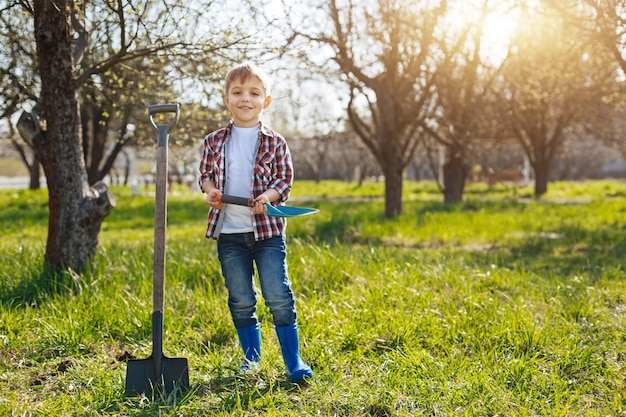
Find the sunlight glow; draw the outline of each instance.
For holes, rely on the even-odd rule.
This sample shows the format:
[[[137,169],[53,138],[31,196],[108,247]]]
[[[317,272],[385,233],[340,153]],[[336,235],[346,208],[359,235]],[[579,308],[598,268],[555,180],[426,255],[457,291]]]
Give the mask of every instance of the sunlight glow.
[[[517,29],[518,21],[520,10],[517,8],[512,8],[509,2],[498,3],[484,19],[482,23],[481,50],[481,57],[487,64],[498,65],[505,57],[512,37]],[[481,1],[468,1],[453,3],[448,13],[446,27],[454,39],[455,34],[459,34],[468,28],[478,29],[481,12]]]
[[[502,61],[506,55],[511,38],[517,28],[517,18],[511,13],[506,14],[491,14],[486,20],[483,26],[483,49],[484,59],[493,63],[498,63]]]

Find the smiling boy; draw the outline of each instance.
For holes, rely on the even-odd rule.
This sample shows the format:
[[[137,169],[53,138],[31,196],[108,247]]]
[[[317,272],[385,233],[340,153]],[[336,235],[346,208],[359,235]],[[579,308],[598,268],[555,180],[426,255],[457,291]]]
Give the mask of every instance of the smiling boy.
[[[287,200],[293,183],[293,169],[290,151],[284,138],[261,122],[261,114],[272,102],[270,81],[264,71],[254,64],[245,63],[235,67],[227,74],[224,100],[233,117],[227,126],[209,134],[204,140],[204,147],[200,168],[199,184],[206,197],[209,208],[206,237],[217,239],[217,250],[228,294],[228,304],[245,360],[239,371],[244,372],[258,367],[261,354],[261,338],[260,325],[256,311],[257,301],[254,279],[256,266],[263,297],[272,317],[291,382],[298,382],[313,375],[311,368],[300,359],[295,301],[287,271],[285,234],[286,222],[284,218],[267,215],[266,203],[280,204]],[[221,203],[222,194],[254,198],[255,204],[252,208]]]

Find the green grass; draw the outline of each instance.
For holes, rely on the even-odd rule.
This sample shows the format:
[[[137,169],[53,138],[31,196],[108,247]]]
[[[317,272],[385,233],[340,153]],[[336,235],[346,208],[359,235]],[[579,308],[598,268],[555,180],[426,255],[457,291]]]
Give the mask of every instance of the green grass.
[[[297,182],[290,204],[321,208],[317,215],[288,220],[290,274],[297,295],[302,354],[316,372],[308,386],[295,386],[287,381],[268,310],[260,303],[264,350],[261,368],[244,379],[232,377],[242,359],[227,305],[214,242],[204,238],[206,209],[201,195],[178,189],[168,197],[168,243],[164,350],[168,356],[189,358],[192,391],[185,396],[152,399],[124,397],[125,358],[150,356],[153,200],[151,196],[133,197],[127,189],[113,189],[119,204],[103,225],[97,258],[92,269],[80,277],[69,273],[52,283],[41,274],[47,222],[46,191],[0,190],[0,222],[3,232],[0,248],[3,263],[0,282],[0,415],[15,416],[469,416],[614,416],[626,414],[625,346],[626,279],[626,183],[618,181],[550,184],[550,192],[540,200],[532,199],[532,190],[469,185],[463,204],[445,206],[435,184],[406,182],[402,216],[393,220],[384,219],[383,183],[354,184]]]

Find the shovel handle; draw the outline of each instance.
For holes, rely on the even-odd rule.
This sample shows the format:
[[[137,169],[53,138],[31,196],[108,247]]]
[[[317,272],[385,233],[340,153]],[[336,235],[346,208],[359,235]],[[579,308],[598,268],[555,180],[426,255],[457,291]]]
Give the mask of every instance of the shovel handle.
[[[240,197],[224,194],[218,199],[222,202],[226,204],[231,204],[245,206],[253,207],[255,204],[255,199],[251,198]]]
[[[165,275],[166,261],[166,236],[167,214],[167,187],[168,165],[168,147],[169,131],[174,127],[178,120],[179,116],[179,104],[161,104],[148,106],[148,114],[150,121],[158,133],[157,160],[155,202],[154,233],[154,253],[153,276],[153,313],[163,314],[164,306]],[[175,113],[173,118],[169,124],[165,125],[157,125],[152,116],[159,113]]]
[[[158,105],[150,105],[148,108],[148,113],[149,119],[152,125],[158,132],[158,147],[167,147],[168,135],[169,131],[176,125],[179,119],[180,109],[179,104],[160,104]],[[153,115],[161,113],[174,113],[174,116],[170,122],[170,123],[164,125],[160,125],[155,122]]]

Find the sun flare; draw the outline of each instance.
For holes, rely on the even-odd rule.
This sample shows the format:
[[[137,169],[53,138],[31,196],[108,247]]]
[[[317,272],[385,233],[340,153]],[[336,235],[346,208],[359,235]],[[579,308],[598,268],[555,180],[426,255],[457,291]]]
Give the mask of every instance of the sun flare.
[[[482,27],[482,47],[485,59],[499,61],[503,59],[506,54],[512,36],[517,28],[517,19],[512,13],[507,14],[493,14],[488,16],[485,20]]]
[[[509,3],[500,3],[484,16],[480,6],[480,2],[472,1],[465,1],[463,2],[453,3],[448,12],[448,28],[452,33],[459,34],[469,28],[474,30],[480,30],[481,42],[481,57],[486,61],[496,64],[502,60],[505,56],[512,38],[518,26],[519,10],[511,7]]]

